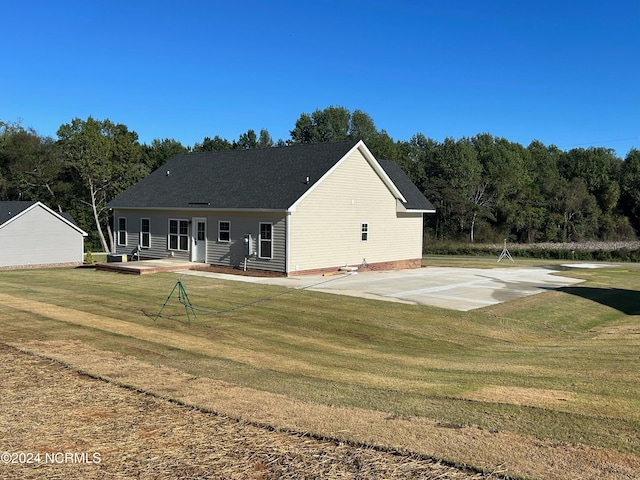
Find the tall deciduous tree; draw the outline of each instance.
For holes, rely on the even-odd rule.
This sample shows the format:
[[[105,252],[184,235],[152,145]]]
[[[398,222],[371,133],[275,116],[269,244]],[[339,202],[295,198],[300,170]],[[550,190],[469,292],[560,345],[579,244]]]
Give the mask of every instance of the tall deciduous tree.
[[[143,161],[150,171],[155,170],[166,163],[169,160],[175,156],[189,151],[189,149],[174,139],[154,139],[150,145],[142,145],[143,155],[142,157]]]
[[[404,146],[400,146],[383,130],[378,130],[372,118],[365,112],[358,110],[351,112],[343,107],[330,106],[323,110],[316,110],[311,114],[303,113],[296,122],[294,129],[290,131],[291,137],[290,143],[297,144],[332,142],[347,140],[363,140],[376,158],[396,161],[404,170],[411,164],[401,152],[406,149],[408,142],[404,142]]]
[[[7,189],[6,194],[7,199],[39,200],[44,201],[61,210],[59,195],[61,184],[58,177],[62,168],[62,162],[52,139],[40,136],[33,128],[24,128],[18,124],[0,124],[0,177],[5,177]]]
[[[209,137],[204,138],[202,143],[196,143],[193,147],[193,152],[199,152],[220,151],[229,150],[233,148],[232,144],[227,140],[217,135],[213,139]]]
[[[141,151],[137,134],[121,124],[114,124],[109,120],[99,121],[90,117],[86,120],[74,119],[71,123],[62,125],[58,130],[58,144],[66,162],[78,175],[86,192],[86,197],[80,200],[91,208],[97,234],[104,251],[113,251],[113,236],[111,232],[106,204],[112,198],[148,173],[148,169],[141,161]],[[109,244],[104,234],[105,229],[108,233]]]
[[[274,142],[272,138],[267,129],[261,129],[259,133],[259,135],[257,147],[260,148],[269,148],[274,146]]]
[[[411,140],[408,154],[414,164],[414,180],[429,197],[436,208],[436,215],[427,221],[435,224],[434,229],[436,238],[445,239],[448,233],[457,236],[463,232],[468,233],[471,242],[475,240],[475,228],[479,220],[491,217],[492,198],[482,177],[482,168],[477,158],[476,152],[468,139],[455,140],[449,137],[441,143],[435,142],[418,133]]]
[[[240,135],[238,141],[233,144],[233,149],[252,149],[258,147],[258,139],[256,134],[253,129],[249,129],[247,132]]]
[[[321,110],[315,110],[311,115],[303,113],[296,122],[294,129],[290,132],[292,143],[300,143],[304,144],[309,143],[335,142],[349,139],[349,133],[351,114],[346,108],[337,106],[331,106]]]
[[[588,191],[583,179],[575,177],[571,180],[561,179],[556,190],[553,205],[556,217],[561,220],[561,236],[560,241],[565,242],[580,241],[586,238],[592,238],[597,231],[594,213],[597,208],[595,198]]]
[[[580,178],[584,181],[588,192],[595,197],[601,215],[610,219],[618,203],[620,192],[619,184],[622,165],[622,161],[616,157],[613,150],[600,147],[585,149],[580,148],[570,150],[564,155],[560,157],[559,168],[562,175],[567,179]]]
[[[626,156],[622,167],[621,180],[621,200],[622,210],[631,220],[632,224],[638,233],[640,230],[640,149],[632,148]]]

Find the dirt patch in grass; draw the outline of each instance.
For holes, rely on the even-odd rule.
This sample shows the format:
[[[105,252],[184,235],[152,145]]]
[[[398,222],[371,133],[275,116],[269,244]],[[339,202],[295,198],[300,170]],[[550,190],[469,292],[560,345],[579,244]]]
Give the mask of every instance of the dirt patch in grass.
[[[593,338],[610,338],[627,339],[634,342],[636,344],[640,345],[640,325],[621,325],[617,326],[608,326],[604,328],[593,329],[598,334]]]
[[[339,442],[280,432],[198,410],[80,374],[48,359],[27,354],[0,344],[0,375],[1,379],[0,430],[3,456],[0,465],[0,477],[29,479],[106,478],[292,479],[338,478],[397,479],[416,478],[427,479],[482,479],[490,476],[409,455],[395,454]],[[11,454],[20,452],[30,456],[16,456],[14,463]]]
[[[482,388],[470,395],[465,395],[467,399],[471,400],[496,403],[506,403],[516,405],[539,407],[544,407],[561,404],[575,399],[575,394],[572,392],[544,389],[513,387],[490,385]]]
[[[505,472],[515,475],[551,479],[606,479],[635,478],[640,468],[640,457],[609,450],[544,441],[531,437],[503,432],[494,432],[474,427],[444,424],[430,419],[397,416],[390,413],[315,404],[293,400],[287,397],[237,386],[207,378],[196,377],[170,368],[150,365],[119,354],[97,350],[80,342],[59,341],[55,342],[32,342],[14,345],[20,349],[62,362],[74,369],[94,375],[114,383],[124,385],[209,412],[215,412],[256,425],[264,425],[277,431],[268,433],[298,432],[291,438],[303,438],[307,435],[334,439],[329,444],[340,446],[340,442],[367,445],[408,453],[409,464],[414,461],[416,454],[474,466],[489,472]],[[86,400],[76,411],[75,417],[110,420],[114,418],[113,402],[103,402],[95,396],[78,393]],[[238,477],[221,475],[230,478],[274,478],[271,469],[262,477],[248,470],[246,463]],[[292,460],[282,456],[259,461],[260,465],[281,465]],[[351,457],[332,452],[336,468],[343,463],[352,465]],[[154,429],[160,429],[159,437],[164,438],[167,433],[151,421],[150,426],[140,434],[154,437]],[[138,450],[146,458],[160,457],[159,462],[165,462],[166,453],[147,454],[142,440]],[[346,475],[355,478],[377,478],[372,475],[346,470]],[[306,461],[329,462],[323,454],[313,453]],[[339,475],[338,470],[323,470],[317,475],[327,478]],[[42,399],[58,393],[45,390],[32,393]],[[172,451],[182,444],[180,439],[168,441]],[[380,478],[395,478],[386,469]],[[243,448],[252,449],[246,445],[248,435],[243,433]],[[250,457],[242,456],[243,461],[256,464]],[[407,472],[402,472],[397,478],[410,478]],[[34,382],[23,380],[23,388]],[[52,388],[57,381],[44,382]],[[190,459],[188,468],[197,468]],[[12,448],[24,447],[14,442]],[[45,421],[40,428],[48,428]],[[191,446],[195,452],[200,447]]]

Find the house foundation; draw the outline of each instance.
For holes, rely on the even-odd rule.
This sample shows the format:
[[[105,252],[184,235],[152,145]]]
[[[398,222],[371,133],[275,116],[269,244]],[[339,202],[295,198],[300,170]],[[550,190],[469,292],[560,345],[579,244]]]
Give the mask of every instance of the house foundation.
[[[302,270],[289,272],[289,276],[316,275],[323,275],[335,273],[343,269],[355,269],[355,271],[373,271],[396,270],[420,268],[422,267],[422,261],[421,257],[416,259],[409,259],[392,261],[369,263],[363,263],[359,265],[346,265],[316,269]]]

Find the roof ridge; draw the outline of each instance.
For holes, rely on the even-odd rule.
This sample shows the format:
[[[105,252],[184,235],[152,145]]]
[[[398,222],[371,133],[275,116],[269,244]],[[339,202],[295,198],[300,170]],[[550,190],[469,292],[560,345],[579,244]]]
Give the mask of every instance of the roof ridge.
[[[235,155],[245,154],[248,152],[272,152],[276,150],[294,149],[315,147],[318,148],[324,148],[329,146],[350,145],[355,146],[360,140],[349,139],[332,142],[299,143],[286,145],[279,145],[268,147],[261,147],[237,149],[212,150],[208,151],[196,151],[179,154],[172,158],[184,156],[206,155],[225,154],[237,154]]]
[[[197,203],[216,209],[262,210],[285,211],[303,196],[337,164],[359,144],[361,140],[350,139],[345,141],[295,145],[259,149],[231,150],[204,152],[194,152],[177,155],[155,171],[111,201],[107,206],[114,208],[191,209]],[[387,168],[379,166],[404,200],[404,187],[416,188],[403,172],[389,173]],[[413,193],[414,203],[422,204],[427,199],[421,200],[422,194]]]

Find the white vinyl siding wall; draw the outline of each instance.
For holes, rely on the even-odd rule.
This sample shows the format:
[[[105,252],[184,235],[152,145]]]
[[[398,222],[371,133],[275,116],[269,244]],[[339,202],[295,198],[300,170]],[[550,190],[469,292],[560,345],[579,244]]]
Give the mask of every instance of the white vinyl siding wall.
[[[82,263],[84,255],[84,242],[82,233],[70,225],[38,205],[0,228],[0,267],[74,263]]]
[[[311,192],[298,205],[290,217],[290,263],[289,268],[291,272],[349,265],[360,265],[365,261],[369,264],[374,263],[422,258],[423,213],[397,213],[396,199],[361,153],[356,149]],[[362,227],[367,223],[367,241],[362,241]]]

